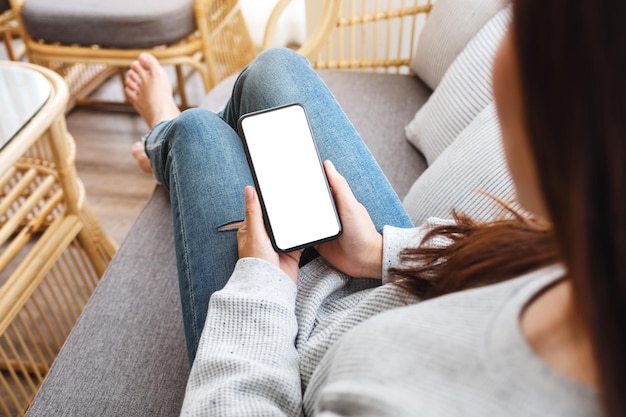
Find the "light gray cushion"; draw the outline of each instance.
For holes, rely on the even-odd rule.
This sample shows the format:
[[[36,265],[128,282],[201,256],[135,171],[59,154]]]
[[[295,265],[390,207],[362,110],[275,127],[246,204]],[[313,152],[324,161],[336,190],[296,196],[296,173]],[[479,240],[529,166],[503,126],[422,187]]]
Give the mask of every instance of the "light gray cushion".
[[[514,186],[507,167],[502,145],[500,129],[494,102],[491,102],[415,182],[403,202],[414,224],[421,224],[429,217],[451,218],[452,208],[463,212],[478,220],[491,220],[506,213],[501,206],[481,192],[485,192],[511,203],[515,196]]]
[[[421,151],[430,165],[438,156],[458,135],[492,100],[492,72],[493,62],[501,40],[506,32],[512,12],[510,5],[496,14],[476,35],[456,58],[427,102],[416,114],[414,119],[405,128],[407,139]]]
[[[40,0],[27,0],[22,10],[22,16],[26,30],[32,38],[49,42],[58,42],[62,44],[95,45],[118,48],[148,48],[177,41],[196,30],[193,12],[193,0],[64,0],[60,1]]]
[[[184,337],[173,242],[172,220],[168,194],[163,188],[157,187],[150,201],[146,206],[118,251],[58,356],[27,414],[28,417],[80,417],[89,416],[110,417],[125,416],[144,417],[175,416],[179,414],[189,369]]]
[[[404,131],[404,127],[428,98],[431,92],[416,76],[408,75],[378,74],[336,70],[319,70],[320,76],[328,86],[376,159],[395,190],[401,198],[405,195],[415,180],[427,167],[422,155],[407,142]],[[230,77],[213,90],[199,106],[214,111],[219,111],[230,96],[236,77]]]
[[[484,25],[489,20],[500,10],[509,4],[511,0],[436,0],[421,33],[411,65],[412,69],[431,89],[435,90],[450,65],[467,44]]]

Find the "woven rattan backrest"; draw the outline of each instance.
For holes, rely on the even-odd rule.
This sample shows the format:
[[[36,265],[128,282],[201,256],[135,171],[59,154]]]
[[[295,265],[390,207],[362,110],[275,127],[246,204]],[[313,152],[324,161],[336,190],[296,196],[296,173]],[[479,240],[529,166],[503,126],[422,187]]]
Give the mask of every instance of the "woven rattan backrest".
[[[0,10],[0,36],[4,42],[7,53],[10,60],[19,60],[24,54],[24,48],[18,48],[18,50],[14,50],[13,37],[20,34],[17,21],[14,14],[11,9],[7,10]]]
[[[342,69],[361,69],[382,72],[408,72],[419,30],[432,6],[432,0],[326,0],[321,19],[299,51],[310,59],[316,68]],[[291,0],[280,0],[268,22],[264,46],[269,46],[272,41],[278,17]]]
[[[213,86],[226,77],[239,71],[253,59],[257,53],[250,37],[245,21],[241,12],[238,0],[194,0],[194,10],[198,27],[202,35],[206,63],[208,67],[211,84]]]

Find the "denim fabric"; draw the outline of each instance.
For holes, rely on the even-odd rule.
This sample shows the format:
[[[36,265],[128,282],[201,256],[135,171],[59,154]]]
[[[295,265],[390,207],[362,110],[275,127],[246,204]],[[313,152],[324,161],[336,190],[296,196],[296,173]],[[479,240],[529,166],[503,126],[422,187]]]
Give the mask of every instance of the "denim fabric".
[[[250,112],[291,103],[301,103],[307,111],[322,160],[330,159],[349,183],[356,197],[367,209],[379,231],[386,225],[405,227],[413,226],[399,199],[360,137],[328,89],[303,57],[288,49],[273,49],[264,52],[241,73],[235,85],[232,96],[222,113],[218,115],[202,109],[187,110],[174,120],[163,122],[153,128],[146,140],[146,149],[156,177],[170,191],[180,292],[189,360],[193,361],[206,316],[210,295],[224,286],[231,274],[238,257],[235,231],[218,231],[219,227],[244,218],[243,187],[253,183],[236,126],[239,116]]]

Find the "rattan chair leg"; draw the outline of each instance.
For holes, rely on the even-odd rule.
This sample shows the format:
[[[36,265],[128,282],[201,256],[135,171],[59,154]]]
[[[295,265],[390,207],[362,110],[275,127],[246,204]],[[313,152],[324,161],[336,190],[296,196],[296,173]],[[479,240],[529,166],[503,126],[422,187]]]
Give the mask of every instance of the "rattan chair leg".
[[[177,89],[180,99],[180,106],[182,110],[189,108],[189,105],[185,88],[186,82],[185,83],[186,78],[183,71],[181,65],[176,65],[175,68],[177,83]]]

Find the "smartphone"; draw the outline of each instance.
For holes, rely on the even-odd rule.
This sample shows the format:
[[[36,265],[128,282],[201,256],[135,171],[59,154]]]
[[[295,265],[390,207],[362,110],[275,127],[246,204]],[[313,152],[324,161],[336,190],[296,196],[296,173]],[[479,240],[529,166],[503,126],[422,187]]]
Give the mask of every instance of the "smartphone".
[[[262,208],[266,227],[274,249],[280,252],[287,252],[312,246],[338,237],[343,230],[341,224],[305,109],[297,103],[243,115],[238,121],[238,127]]]

